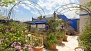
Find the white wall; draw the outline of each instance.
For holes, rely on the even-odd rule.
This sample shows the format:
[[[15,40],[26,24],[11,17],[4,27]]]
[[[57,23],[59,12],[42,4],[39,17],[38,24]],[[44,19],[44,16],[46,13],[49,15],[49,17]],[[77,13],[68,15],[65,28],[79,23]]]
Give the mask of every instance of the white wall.
[[[80,25],[79,30],[80,28],[79,32],[80,30],[80,34],[82,34],[82,32],[85,28],[87,21],[89,24],[90,20],[89,21],[88,16],[80,16]]]
[[[82,5],[90,1],[91,0],[80,0],[80,4]]]
[[[79,33],[82,34],[82,30],[85,29],[86,22],[90,22],[91,21],[87,18],[90,16],[86,15],[83,15],[85,16],[80,16],[79,27]],[[80,0],[80,5],[83,5],[90,1],[91,0]],[[80,11],[80,14],[88,14],[82,11]]]
[[[37,24],[37,27],[40,28],[45,28],[45,24]]]

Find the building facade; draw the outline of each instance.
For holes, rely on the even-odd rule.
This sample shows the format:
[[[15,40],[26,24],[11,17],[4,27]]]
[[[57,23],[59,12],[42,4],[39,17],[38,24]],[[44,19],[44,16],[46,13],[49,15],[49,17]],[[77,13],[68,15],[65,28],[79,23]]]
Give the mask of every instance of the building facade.
[[[85,28],[85,26],[87,22],[90,23],[90,21],[88,17],[90,16],[85,12],[80,10],[80,20],[79,24],[80,22],[79,27],[79,33],[82,34],[82,32]],[[80,0],[80,5],[84,5],[88,2],[91,1],[91,0]]]

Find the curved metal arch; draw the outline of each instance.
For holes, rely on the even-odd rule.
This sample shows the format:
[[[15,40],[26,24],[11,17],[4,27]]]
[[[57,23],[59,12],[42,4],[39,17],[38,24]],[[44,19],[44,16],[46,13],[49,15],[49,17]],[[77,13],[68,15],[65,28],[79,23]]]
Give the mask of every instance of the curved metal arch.
[[[40,6],[40,7],[43,11],[46,17],[46,15],[44,11],[40,5],[35,2],[31,1],[34,3]]]
[[[73,6],[73,7],[68,7],[68,8],[66,8],[60,11],[60,12],[57,12],[58,14],[64,10],[68,9],[68,8],[80,8],[80,7]],[[89,14],[90,15],[90,12],[87,10],[86,9],[82,8],[81,9],[85,10],[87,14]],[[68,12],[68,11],[71,11],[74,10],[74,9],[70,10],[67,11]],[[66,11],[62,13],[65,13]],[[76,10],[76,9],[75,9]]]
[[[70,11],[76,10],[80,10],[78,9],[73,9],[71,10]],[[69,10],[66,11],[61,14],[68,12]],[[82,12],[87,12],[85,11],[84,11]],[[60,14],[59,12],[58,14]],[[89,15],[90,15],[90,14],[89,13]]]
[[[58,13],[62,12],[62,11],[67,9],[70,8],[76,8],[74,7],[79,8],[80,7],[73,6],[73,7],[69,7],[62,10],[59,10],[61,11],[56,13]],[[70,9],[69,11],[71,11]]]
[[[35,3],[36,4],[41,8],[44,13],[44,16],[46,16],[44,11],[40,5],[36,3],[32,1],[30,1],[34,3],[29,4],[27,3],[23,3],[22,4],[26,4],[30,5],[34,7],[35,7],[36,11],[37,9],[40,14],[42,17],[42,15],[38,9],[33,5],[31,4]],[[10,10],[8,14],[8,17],[6,18],[10,18],[11,14],[12,11],[15,6],[21,4],[21,3],[22,2],[24,1],[19,1],[19,2],[14,5]]]
[[[56,9],[55,11],[56,11],[62,7],[65,6],[72,4],[76,4],[74,3],[68,3],[70,4],[63,5]]]
[[[30,5],[34,7],[36,8],[34,9],[37,9],[40,15],[42,15],[36,7],[31,4],[27,4],[29,5]],[[18,3],[21,4],[25,4],[27,3]]]
[[[78,9],[73,9],[71,10],[70,11],[76,10],[80,10]],[[68,12],[69,10],[66,11],[61,14]],[[61,12],[57,13],[60,14],[60,13]]]
[[[56,8],[56,11],[62,7],[72,4],[75,4],[80,6],[81,8],[81,6],[86,8],[87,9],[91,12],[91,10],[85,6],[84,5],[80,5],[75,3],[70,3],[68,4],[60,6],[57,10]]]
[[[11,14],[12,11],[15,6],[21,2],[20,0],[19,2],[14,5],[10,10],[8,14],[8,17],[6,18],[10,18]]]
[[[81,7],[78,7],[88,12],[89,15],[91,15],[91,10],[85,6],[77,4],[75,5],[79,5]],[[60,9],[60,8],[71,4],[75,4],[76,3],[70,3],[68,4],[60,6],[58,9],[57,8],[55,12],[57,12],[59,8]],[[69,9],[70,8],[68,7],[65,9]],[[74,7],[73,5],[71,8]],[[71,10],[69,10],[69,11],[70,11]],[[60,12],[61,12],[62,11],[60,11]]]

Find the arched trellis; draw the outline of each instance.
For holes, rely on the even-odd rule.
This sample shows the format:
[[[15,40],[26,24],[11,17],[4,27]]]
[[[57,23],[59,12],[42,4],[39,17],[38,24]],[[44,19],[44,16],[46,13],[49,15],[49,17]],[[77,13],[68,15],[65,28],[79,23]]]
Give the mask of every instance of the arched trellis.
[[[87,7],[86,6],[74,3],[69,3],[69,4],[63,5],[56,9],[55,11],[57,14],[61,14],[59,13],[67,9],[69,10],[66,11],[62,13],[64,13],[69,12],[67,11],[78,10],[80,9],[85,12],[89,15],[91,16],[91,10]],[[71,4],[79,5],[77,6],[73,6],[69,7],[68,5],[72,5]],[[60,7],[61,9],[63,7],[68,7],[64,9],[63,9],[59,11]],[[70,8],[80,8],[78,9],[74,9],[70,10]]]
[[[16,3],[10,10],[7,17],[8,18],[10,19],[10,17],[12,13],[13,8],[18,5],[21,4],[27,4],[32,6],[37,10],[40,15],[41,16],[46,16],[44,11],[40,5],[32,1],[31,2],[30,4],[26,3],[23,3],[23,1],[20,1]],[[33,5],[33,3],[40,7],[40,9],[41,9],[43,13],[41,13],[39,9],[37,7]],[[42,15],[42,14],[43,14],[44,15]]]

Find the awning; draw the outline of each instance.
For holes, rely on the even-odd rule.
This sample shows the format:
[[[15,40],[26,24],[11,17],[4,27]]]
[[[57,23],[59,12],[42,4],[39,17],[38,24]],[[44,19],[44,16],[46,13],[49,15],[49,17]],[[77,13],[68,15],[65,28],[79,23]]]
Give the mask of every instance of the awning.
[[[24,23],[33,24],[44,24],[49,20],[38,20],[40,21],[32,22],[34,21],[30,22],[26,22]]]
[[[64,21],[68,21],[68,18],[64,15],[57,15],[58,18],[64,20]]]

